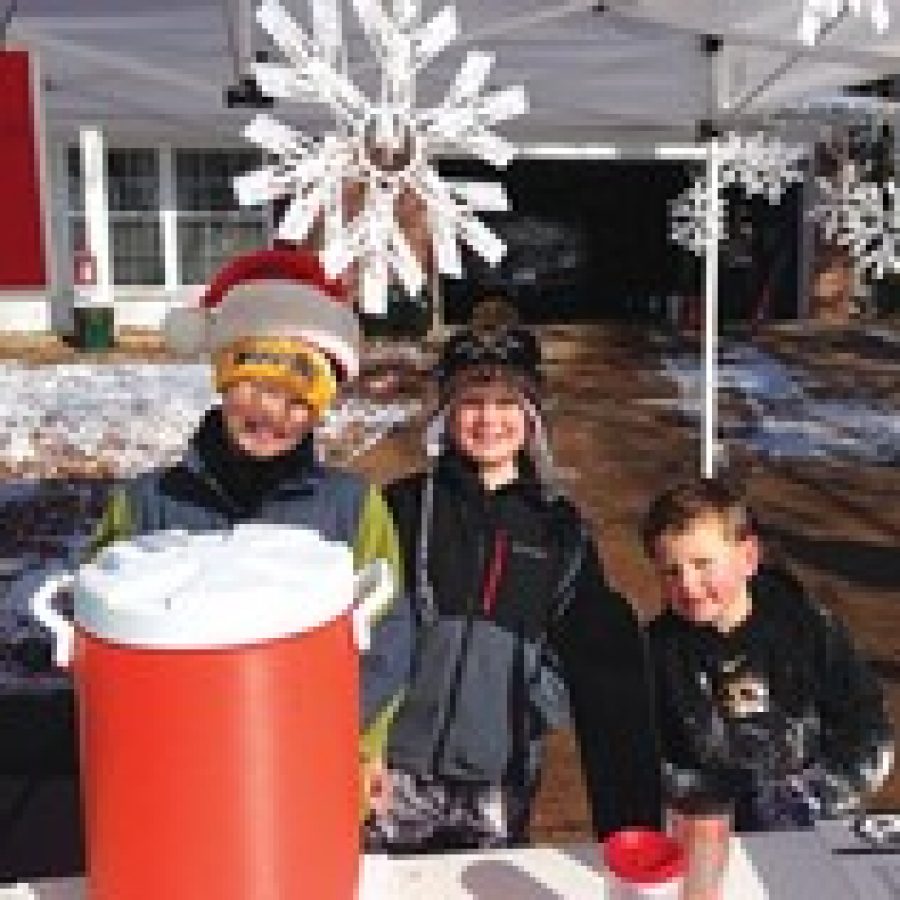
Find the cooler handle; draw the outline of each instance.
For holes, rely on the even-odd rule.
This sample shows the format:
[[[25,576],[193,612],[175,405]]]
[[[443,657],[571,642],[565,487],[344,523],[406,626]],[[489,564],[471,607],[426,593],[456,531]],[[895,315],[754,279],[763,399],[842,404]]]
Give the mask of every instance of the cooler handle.
[[[36,620],[52,632],[54,640],[53,657],[54,664],[62,668],[67,668],[71,662],[74,639],[74,624],[52,605],[52,599],[60,589],[70,586],[74,580],[74,574],[68,571],[52,572],[31,598],[30,609]]]
[[[357,573],[355,577],[353,617],[353,628],[356,645],[361,652],[367,652],[371,645],[371,624],[373,616],[390,600],[394,587],[393,579],[388,562],[384,559],[376,559]]]

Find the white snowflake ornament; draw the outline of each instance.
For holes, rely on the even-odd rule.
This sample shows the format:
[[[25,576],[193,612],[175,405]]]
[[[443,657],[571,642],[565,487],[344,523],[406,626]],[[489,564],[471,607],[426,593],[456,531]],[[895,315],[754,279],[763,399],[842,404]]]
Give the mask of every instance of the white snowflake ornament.
[[[670,239],[677,245],[699,256],[705,255],[712,225],[711,212],[713,200],[709,187],[708,179],[704,176],[694,181],[688,189],[669,202],[670,214]],[[724,204],[720,204],[719,240],[723,240],[727,237],[724,213]]]
[[[740,187],[749,197],[762,196],[771,204],[778,204],[792,185],[805,179],[804,161],[809,152],[803,145],[793,145],[760,133],[749,136],[730,133],[721,142],[718,148],[720,178],[718,204],[721,217],[719,239],[726,240],[727,203],[721,192],[722,188],[730,186]],[[693,182],[690,188],[670,202],[670,240],[700,257],[706,253],[711,223],[710,214],[713,201],[707,175]]]
[[[508,199],[501,184],[485,182],[459,183],[442,179],[430,160],[439,152],[456,149],[499,167],[507,166],[515,154],[514,146],[491,130],[494,125],[527,112],[527,97],[522,87],[485,91],[494,56],[470,51],[443,101],[432,109],[415,108],[415,75],[458,36],[455,7],[448,5],[427,22],[422,20],[420,0],[391,0],[389,12],[381,0],[352,0],[353,7],[381,68],[380,98],[373,100],[360,91],[339,62],[340,21],[334,11],[337,0],[313,0],[314,35],[309,35],[276,0],[263,0],[256,18],[286,56],[289,65],[258,63],[254,72],[263,92],[280,99],[325,104],[335,117],[335,131],[321,137],[308,137],[266,114],[257,116],[245,131],[245,137],[271,155],[276,162],[235,179],[235,190],[242,205],[258,205],[286,195],[292,199],[277,234],[283,239],[303,243],[319,220],[323,222],[322,264],[329,275],[336,278],[358,262],[361,276],[361,308],[370,313],[386,311],[388,283],[394,275],[410,296],[420,293],[426,276],[397,215],[403,198],[413,195],[424,212],[436,265],[441,274],[462,276],[461,242],[494,266],[505,254],[504,242],[476,217],[476,212],[508,210]],[[348,185],[361,191],[361,210],[351,212],[345,199]]]
[[[760,132],[746,137],[736,133],[729,133],[721,146],[722,170],[722,181],[724,185],[738,185],[750,196],[764,196],[770,204],[778,204],[789,188],[804,179],[803,163],[808,152],[804,146],[788,144],[775,137],[769,137]]]
[[[882,184],[858,179],[854,167],[848,167],[836,181],[817,179],[821,199],[811,211],[811,217],[820,225],[824,237],[847,248],[859,272],[879,280],[887,273],[900,273],[900,210],[898,206],[898,188],[895,181],[890,180]]]

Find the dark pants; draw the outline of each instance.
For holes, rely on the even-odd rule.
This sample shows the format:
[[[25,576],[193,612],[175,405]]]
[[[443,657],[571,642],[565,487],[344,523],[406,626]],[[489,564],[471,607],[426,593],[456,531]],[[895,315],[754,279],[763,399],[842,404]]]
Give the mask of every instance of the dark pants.
[[[528,817],[529,801],[509,789],[486,785],[422,777],[392,768],[390,809],[385,813],[372,815],[364,826],[364,842],[368,850],[401,853],[436,852],[510,847],[525,843]]]

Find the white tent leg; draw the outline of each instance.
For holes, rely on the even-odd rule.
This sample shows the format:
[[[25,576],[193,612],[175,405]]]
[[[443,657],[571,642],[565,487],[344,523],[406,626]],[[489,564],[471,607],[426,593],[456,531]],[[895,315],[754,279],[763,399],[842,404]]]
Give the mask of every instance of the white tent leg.
[[[708,154],[708,181],[709,199],[707,213],[707,244],[705,258],[704,360],[703,371],[704,392],[703,412],[702,476],[708,478],[714,476],[717,454],[717,407],[718,304],[719,252],[721,225],[721,176],[720,153],[717,139],[713,138],[709,143]]]
[[[80,130],[80,144],[87,244],[96,261],[96,282],[91,292],[90,301],[102,304],[112,304],[112,269],[106,165],[106,150],[103,132],[97,127],[85,127]]]

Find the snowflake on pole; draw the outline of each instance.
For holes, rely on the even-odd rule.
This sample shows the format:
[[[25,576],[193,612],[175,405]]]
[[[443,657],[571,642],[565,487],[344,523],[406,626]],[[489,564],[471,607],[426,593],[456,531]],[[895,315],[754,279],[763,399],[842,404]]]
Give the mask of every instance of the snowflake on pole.
[[[710,217],[713,200],[707,176],[696,179],[687,190],[669,202],[670,220],[670,238],[673,243],[686,249],[698,256],[704,255],[711,235],[711,221]],[[719,240],[726,239],[726,222],[720,206]]]
[[[800,39],[810,47],[817,43],[825,26],[848,13],[861,18],[867,11],[874,30],[881,35],[886,31],[890,23],[890,15],[887,0],[805,0],[799,26]]]
[[[836,180],[818,179],[820,200],[811,212],[811,217],[819,224],[824,238],[847,248],[859,272],[879,280],[887,273],[900,273],[900,214],[897,183],[892,180],[881,183],[859,180],[851,167]]]
[[[288,64],[257,63],[253,71],[263,92],[278,99],[325,104],[336,119],[334,132],[311,138],[267,114],[257,115],[243,135],[273,157],[275,162],[235,179],[235,190],[241,205],[262,205],[282,196],[291,199],[277,236],[296,242],[306,241],[319,221],[323,227],[322,264],[330,276],[338,276],[358,263],[361,279],[361,308],[367,312],[384,313],[391,276],[396,277],[411,297],[422,291],[426,275],[398,218],[402,204],[412,196],[424,216],[437,270],[449,276],[462,277],[461,243],[495,266],[505,255],[505,243],[477,217],[476,212],[507,211],[509,203],[502,185],[494,182],[461,182],[442,179],[430,159],[439,152],[461,151],[502,169],[516,154],[512,144],[491,130],[494,125],[527,112],[527,97],[522,86],[488,91],[486,85],[495,58],[490,53],[469,51],[444,99],[434,108],[415,108],[415,76],[459,35],[455,7],[448,6],[423,22],[419,0],[390,0],[390,13],[381,0],[352,0],[353,7],[381,69],[380,95],[375,101],[360,90],[340,62],[340,0],[313,0],[313,34],[307,33],[276,0],[263,0],[256,17],[286,57]],[[352,212],[347,201],[347,186],[357,189],[362,208]]]
[[[748,196],[763,196],[771,204],[778,204],[792,185],[805,179],[803,164],[808,152],[804,146],[788,144],[777,138],[767,136],[762,133],[746,136],[731,132],[721,145],[722,171],[722,186],[741,186]]]
[[[749,136],[731,133],[719,144],[720,172],[719,190],[731,186],[739,186],[749,197],[762,196],[771,204],[778,204],[792,185],[804,180],[804,161],[809,153],[804,146],[789,144],[761,133]],[[670,202],[670,240],[698,256],[704,255],[708,245],[709,213],[713,200],[708,178],[705,174],[698,179],[684,192]],[[727,203],[721,197],[719,206],[721,215],[720,238],[725,239],[725,223],[727,219]]]

